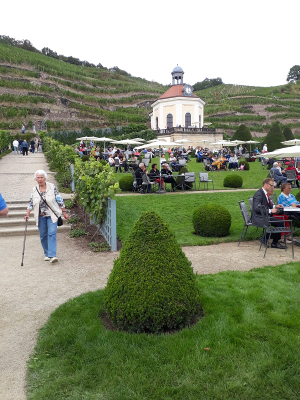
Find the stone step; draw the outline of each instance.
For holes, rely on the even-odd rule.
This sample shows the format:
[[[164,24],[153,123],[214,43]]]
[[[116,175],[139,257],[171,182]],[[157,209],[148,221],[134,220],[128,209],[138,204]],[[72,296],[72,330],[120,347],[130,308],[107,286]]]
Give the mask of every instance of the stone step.
[[[0,228],[4,227],[19,226],[24,226],[25,228],[25,220],[22,218],[1,218],[0,221]],[[35,221],[34,218],[30,218],[28,222],[28,225],[35,225]],[[24,217],[24,212],[22,216]]]
[[[23,236],[25,231],[25,226],[21,227],[11,227],[7,228],[7,227],[0,228],[0,237],[9,236]],[[27,235],[38,235],[39,233],[38,228],[35,226],[28,226],[27,229]],[[69,224],[63,224],[65,225],[58,227],[57,232],[57,233],[70,231],[71,227]]]
[[[26,208],[22,210],[12,211],[9,210],[9,212],[6,217],[2,217],[3,220],[8,219],[19,218],[23,218],[26,214],[27,211]],[[33,217],[33,213],[31,210],[30,216]]]
[[[12,204],[8,204],[9,212],[15,211],[22,210],[26,213],[26,208],[27,210],[28,201],[27,204],[25,203]]]

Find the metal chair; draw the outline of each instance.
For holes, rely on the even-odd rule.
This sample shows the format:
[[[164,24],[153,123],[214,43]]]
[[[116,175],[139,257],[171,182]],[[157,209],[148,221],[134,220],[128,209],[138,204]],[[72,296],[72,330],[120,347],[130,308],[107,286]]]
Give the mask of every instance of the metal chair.
[[[285,171],[287,179],[287,183],[290,183],[293,188],[298,187],[297,184],[298,182],[296,172],[295,170],[287,170]]]
[[[200,191],[200,186],[202,182],[204,185],[204,191],[205,189],[205,182],[207,185],[207,191],[208,189],[208,183],[211,182],[212,182],[213,188],[214,191],[214,186],[213,179],[207,175],[209,174],[207,173],[203,173],[199,172],[199,189]]]
[[[179,158],[178,163],[180,167],[180,168],[186,165],[186,159],[182,158],[184,159],[180,159]]]
[[[120,163],[120,160],[117,158],[114,159],[115,163],[115,170],[116,174],[118,171],[118,167],[121,173],[122,171]]]
[[[153,188],[157,185],[156,181],[150,181],[150,180],[146,173],[143,173],[142,176],[142,185],[143,191],[145,186],[147,191],[148,189],[148,185],[151,185],[151,192]]]
[[[286,239],[286,235],[291,235],[292,247],[292,254],[294,259],[293,233],[292,226],[292,220],[283,220],[284,224],[284,226],[286,222],[288,222],[290,226],[289,227],[285,226],[282,227],[276,226],[272,226],[271,223],[269,219],[268,209],[264,205],[260,205],[260,209],[263,220],[263,242],[262,240],[260,246],[259,250],[261,250],[262,243],[264,242],[265,244],[265,248],[264,259],[268,248],[270,237],[272,233],[284,233],[284,239],[285,251],[287,251]]]
[[[196,187],[196,183],[195,172],[188,172],[184,174],[184,176],[185,178],[183,183],[185,187],[190,188],[193,190],[194,190],[193,187],[195,183],[195,189]]]
[[[249,207],[251,212],[252,212],[253,206],[253,197],[249,197]]]
[[[248,228],[249,226],[249,230],[250,232],[250,227],[253,226],[249,212],[247,207],[244,201],[238,201],[239,204],[242,216],[244,220],[244,225],[241,233],[239,242],[238,246],[241,244],[239,243],[245,239]]]
[[[267,167],[267,159],[263,157],[261,157],[261,166],[263,170],[266,165]]]
[[[132,191],[135,192],[136,192],[137,189],[138,191],[138,186],[136,177],[135,172],[132,172],[133,180],[133,187]]]
[[[143,158],[142,160],[142,164],[143,162],[146,168],[149,166],[150,160],[149,158]]]

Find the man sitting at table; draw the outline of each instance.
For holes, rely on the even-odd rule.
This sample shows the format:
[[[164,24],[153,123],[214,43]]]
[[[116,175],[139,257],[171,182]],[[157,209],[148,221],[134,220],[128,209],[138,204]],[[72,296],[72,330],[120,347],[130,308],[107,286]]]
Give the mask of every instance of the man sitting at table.
[[[282,205],[283,207],[287,207],[300,208],[300,204],[297,200],[294,195],[291,194],[291,184],[289,183],[285,183],[281,185],[281,193],[278,198],[278,204]],[[290,215],[296,219],[300,220],[300,212],[294,211],[296,212],[291,211],[291,213],[289,210],[288,215]]]
[[[172,174],[167,163],[163,164],[161,174],[162,175],[163,175],[164,182],[167,183],[171,183],[173,193],[175,190],[176,182],[173,176],[171,176]]]
[[[272,226],[279,227],[284,227],[284,222],[277,217],[283,217],[283,215],[279,215],[276,217],[277,210],[284,207],[281,205],[274,205],[270,197],[274,191],[274,182],[271,178],[267,178],[263,180],[263,184],[262,188],[255,193],[253,197],[253,205],[251,219],[254,226],[259,227],[264,227],[264,222],[263,217],[261,213],[261,206],[265,206],[268,211],[269,216],[269,220]],[[272,248],[285,249],[285,247],[278,243],[281,238],[281,233],[272,233],[270,237],[274,240],[271,245]],[[259,239],[263,242],[263,238]]]

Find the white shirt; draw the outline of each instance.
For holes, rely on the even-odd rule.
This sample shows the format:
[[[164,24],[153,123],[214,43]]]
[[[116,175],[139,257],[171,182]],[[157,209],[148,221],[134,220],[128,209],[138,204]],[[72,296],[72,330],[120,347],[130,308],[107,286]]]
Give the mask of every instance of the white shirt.
[[[13,146],[16,147],[20,146],[19,145],[19,142],[16,140],[13,141]]]

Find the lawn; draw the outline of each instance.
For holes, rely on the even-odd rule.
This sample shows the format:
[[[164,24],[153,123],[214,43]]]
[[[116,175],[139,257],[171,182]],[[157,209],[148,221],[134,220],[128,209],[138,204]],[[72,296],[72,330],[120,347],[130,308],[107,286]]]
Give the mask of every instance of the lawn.
[[[98,399],[115,400],[200,400],[248,399],[271,400],[298,400],[300,396],[300,298],[299,294],[300,278],[300,263],[291,263],[282,266],[257,269],[247,272],[224,272],[213,275],[199,275],[197,279],[201,292],[201,302],[206,315],[196,325],[173,334],[160,335],[132,334],[106,330],[98,316],[103,310],[103,291],[91,292],[69,301],[54,312],[40,332],[35,350],[28,363],[28,382],[27,389],[28,399],[35,400],[57,399],[90,400]]]
[[[269,171],[266,169],[262,169],[261,164],[257,159],[255,162],[249,163],[250,167],[250,171],[239,171],[235,170],[234,172],[230,171],[217,171],[209,172],[209,175],[213,178],[214,182],[214,186],[215,190],[221,189],[226,190],[230,190],[230,188],[225,188],[223,185],[224,177],[229,174],[236,174],[242,176],[243,180],[243,184],[242,188],[247,189],[260,188],[262,183],[263,179],[269,176]],[[199,177],[199,172],[206,172],[203,168],[203,163],[197,163],[196,158],[192,158],[190,162],[186,165],[189,172],[196,172],[196,179],[197,189],[198,191]],[[157,163],[159,166],[159,158],[157,157],[152,159],[148,169],[150,171],[152,163]],[[116,179],[119,181],[124,174],[119,172],[115,174]],[[212,185],[209,183],[209,189],[212,189]],[[201,190],[203,190],[203,185],[201,185]],[[168,161],[168,154],[166,158]]]

